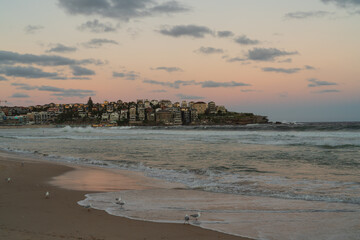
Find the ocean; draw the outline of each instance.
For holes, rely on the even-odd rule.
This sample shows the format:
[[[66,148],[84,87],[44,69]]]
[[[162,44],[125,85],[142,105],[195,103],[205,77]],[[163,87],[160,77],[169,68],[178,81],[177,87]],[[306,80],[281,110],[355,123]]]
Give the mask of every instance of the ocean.
[[[110,214],[149,221],[183,223],[184,215],[200,212],[202,216],[197,220],[191,219],[190,224],[227,233],[259,239],[359,239],[360,233],[360,122],[347,122],[343,123],[300,123],[235,126],[189,126],[167,127],[120,127],[102,128],[80,127],[32,128],[18,128],[0,129],[0,150],[41,158],[45,160],[123,170],[143,175],[149,179],[160,181],[169,186],[142,190],[129,190],[118,192],[89,194],[78,204],[87,205],[106,211]],[[114,203],[114,199],[120,195],[127,202],[123,209]]]

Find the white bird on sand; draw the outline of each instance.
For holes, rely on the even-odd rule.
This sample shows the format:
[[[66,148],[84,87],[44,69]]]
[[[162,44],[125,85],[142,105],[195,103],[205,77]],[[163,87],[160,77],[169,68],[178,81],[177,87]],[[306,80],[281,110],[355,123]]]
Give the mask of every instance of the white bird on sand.
[[[117,204],[121,206],[121,208],[125,205],[125,201],[121,199],[121,197],[117,198],[116,199],[116,204]]]
[[[48,199],[50,198],[50,193],[47,191],[45,194],[45,198]]]
[[[7,179],[7,183],[10,183],[11,182],[11,178],[9,176]]]
[[[196,219],[197,222],[198,219],[198,217],[199,219],[201,215],[200,212],[198,212],[195,214],[189,215],[192,217]]]
[[[185,222],[184,220],[184,224],[187,223],[189,224],[190,217],[186,214],[184,218]]]

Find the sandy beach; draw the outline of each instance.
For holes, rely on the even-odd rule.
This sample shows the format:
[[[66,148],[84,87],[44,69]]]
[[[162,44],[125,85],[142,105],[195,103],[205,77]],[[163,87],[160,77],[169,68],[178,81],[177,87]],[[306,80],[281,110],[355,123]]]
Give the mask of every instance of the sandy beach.
[[[16,156],[0,155],[0,176],[2,180],[0,184],[1,193],[0,198],[0,239],[14,240],[21,239],[37,240],[74,239],[168,239],[229,239],[246,239],[200,228],[195,226],[180,224],[167,224],[130,220],[125,218],[112,216],[103,211],[93,209],[89,211],[76,203],[84,198],[84,195],[92,191],[87,191],[70,190],[57,187],[49,183],[54,177],[70,172],[74,167],[44,162],[28,161],[22,166],[22,159]],[[45,195],[46,191],[50,191],[50,198],[46,200]],[[10,184],[6,181],[8,177],[12,178]]]

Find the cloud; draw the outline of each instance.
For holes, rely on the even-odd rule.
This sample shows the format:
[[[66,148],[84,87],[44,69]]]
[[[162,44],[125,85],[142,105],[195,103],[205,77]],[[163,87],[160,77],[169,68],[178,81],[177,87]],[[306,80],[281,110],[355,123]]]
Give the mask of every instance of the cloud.
[[[82,98],[92,96],[96,95],[95,94],[95,92],[91,90],[73,89],[67,89],[50,86],[42,86],[38,87],[39,92],[40,91],[55,92],[51,95],[53,96],[68,97],[78,97]]]
[[[3,66],[5,67],[0,67],[0,73],[4,74],[7,76],[17,77],[30,78],[49,78],[58,76],[58,74],[56,73],[45,72],[42,70],[38,68],[30,67],[25,67],[17,66],[13,67],[7,66]]]
[[[194,51],[194,52],[202,54],[219,54],[224,53],[224,50],[219,48],[207,47],[200,47],[200,48]]]
[[[97,39],[92,39],[89,41],[85,43],[83,43],[83,47],[84,46],[88,48],[98,48],[104,45],[105,44],[111,44],[118,45],[118,42],[117,42],[113,40],[105,39],[101,39],[95,38]]]
[[[203,99],[206,97],[196,96],[188,95],[180,94],[175,95],[180,99],[189,100]]]
[[[92,70],[85,68],[77,66],[71,66],[71,68],[73,71],[73,75],[76,76],[82,76],[95,75],[95,72]]]
[[[218,37],[222,38],[226,38],[234,36],[234,33],[230,31],[218,31],[217,34]]]
[[[284,51],[274,48],[255,48],[251,50],[248,50],[248,54],[247,55],[248,60],[261,61],[272,61],[279,57],[293,55],[295,55],[299,53],[297,51],[291,52]]]
[[[222,57],[224,58],[222,59],[226,59],[227,62],[243,62],[243,64],[247,64],[250,63],[245,61],[273,61],[280,57],[299,54],[297,51],[291,52],[281,50],[274,48],[253,48],[255,49],[248,50],[244,57],[232,57],[232,58],[226,55]],[[278,62],[290,62],[293,60],[289,58]]]
[[[56,80],[68,80],[69,78],[68,77],[60,76],[55,76],[57,77],[52,77],[49,79]]]
[[[261,69],[265,72],[273,72],[282,73],[291,74],[296,73],[302,70],[301,68],[279,68],[265,67],[267,68],[263,68]]]
[[[314,78],[310,79],[307,80],[311,83],[308,84],[308,87],[313,87],[328,86],[338,85],[338,84],[334,82],[322,81],[318,80]]]
[[[75,47],[69,47],[62,44],[57,44],[57,45],[53,47],[46,51],[47,52],[54,52],[63,53],[74,52],[78,49]]]
[[[159,30],[157,31],[161,33],[161,34],[170,36],[175,37],[180,37],[184,36],[198,38],[204,38],[205,36],[206,35],[213,34],[212,30],[211,30],[207,27],[203,26],[191,25],[178,25],[176,26],[170,27],[166,26]]]
[[[90,78],[86,77],[72,77],[67,79],[71,80],[90,80]]]
[[[0,75],[0,81],[7,81],[7,78],[4,77]]]
[[[100,60],[90,59],[76,60],[59,56],[53,55],[41,55],[25,54],[21,54],[14,52],[4,51],[0,51],[0,64],[34,64],[42,66],[55,66],[74,65],[89,64],[93,64],[100,65],[105,63],[101,61]]]
[[[173,82],[165,82],[153,80],[151,80],[147,79],[142,81],[145,83],[146,83],[154,85],[159,85],[163,86],[177,89],[181,87],[182,86],[197,85],[197,84],[194,80],[188,81],[177,80]]]
[[[182,86],[199,85],[203,88],[207,88],[230,87],[250,86],[252,85],[248,84],[233,81],[231,82],[222,82],[208,81],[196,82],[195,80],[187,81],[179,80],[172,82],[165,82],[153,80],[145,80],[142,82],[155,85],[159,85],[172,88],[178,89]]]
[[[233,82],[221,82],[209,81],[200,82],[202,88],[212,88],[224,87],[226,88],[231,87],[248,86],[252,86],[249,84],[247,84],[239,82],[231,81]]]
[[[260,43],[260,41],[258,40],[248,38],[246,35],[241,35],[243,36],[240,36],[234,39],[235,42],[242,45],[255,45]]]
[[[183,5],[182,5],[176,1],[169,1],[155,6],[150,9],[150,12],[155,13],[164,13],[168,14],[172,13],[185,12],[190,10],[189,8]]]
[[[291,63],[292,61],[292,59],[290,58],[289,58],[282,60],[278,61],[278,63]]]
[[[227,58],[227,60],[225,61],[230,62],[243,62],[248,60],[248,59],[237,57],[233,57],[235,58]]]
[[[305,65],[304,68],[306,70],[316,70],[316,68],[314,67],[309,65]]]
[[[335,93],[342,92],[340,90],[332,89],[327,89],[329,90],[324,90],[313,92],[316,93],[321,93],[319,94],[324,93]]]
[[[135,18],[140,18],[165,14],[167,15],[189,11],[188,7],[184,6],[176,1],[170,1],[159,3],[155,0],[58,0],[58,5],[62,8],[68,13],[74,15],[79,15],[92,16],[94,15],[108,18],[112,18],[121,21],[128,21]]]
[[[52,77],[48,79],[55,80],[92,80],[88,77],[70,77],[62,76],[58,76],[56,77]]]
[[[35,86],[32,86],[24,83],[13,83],[10,85],[15,86],[16,86],[16,89],[27,90],[35,90],[39,87]]]
[[[38,25],[29,25],[25,27],[24,30],[26,34],[34,34],[38,32],[45,27]]]
[[[180,85],[184,86],[197,85],[198,83],[197,84],[195,80],[185,81],[181,80],[177,80],[173,83],[175,83],[175,85],[179,85],[180,87]]]
[[[113,77],[122,78],[124,78],[126,80],[135,80],[139,78],[139,74],[135,73],[134,71],[129,71],[131,72],[124,72],[120,73],[116,72],[113,72]]]
[[[338,6],[339,7],[345,8],[358,7],[360,6],[360,1],[358,0],[320,0],[324,3],[332,3]]]
[[[181,86],[193,85],[197,83],[196,82],[192,80],[193,81],[185,81],[179,80],[172,82],[164,82],[153,80],[145,80],[142,82],[155,85],[159,85],[173,88],[177,89]]]
[[[134,40],[137,36],[138,38],[138,36],[141,31],[141,30],[140,28],[136,28],[128,27],[126,31],[128,35],[132,37]]]
[[[334,14],[333,12],[321,11],[308,11],[306,12],[302,11],[298,11],[296,12],[292,12],[285,14],[284,18],[285,17],[287,19],[298,19],[315,18],[320,18],[329,16]]]
[[[117,27],[113,27],[113,25],[112,24],[108,22],[106,23],[102,23],[97,19],[96,19],[92,21],[88,21],[84,23],[80,26],[77,28],[81,31],[89,31],[95,33],[100,33],[115,32],[117,31]]]
[[[274,48],[255,48],[248,51],[246,55],[245,53],[245,57],[238,57],[230,58],[227,56],[222,57],[228,62],[243,62],[251,60],[252,61],[273,61],[280,57],[286,56],[299,54],[297,51],[291,52],[281,50]],[[288,59],[285,61],[289,61]]]
[[[158,67],[154,69],[152,68],[150,69],[155,70],[162,70],[166,71],[170,73],[175,72],[182,72],[184,71],[180,68],[176,67],[165,67],[161,66],[163,67]]]
[[[304,68],[280,68],[266,67],[261,69],[265,72],[273,72],[284,73],[291,74],[296,73],[302,70],[313,70],[317,69],[313,67],[308,65],[305,65]],[[278,61],[281,62],[285,62],[283,61]]]
[[[154,90],[151,92],[158,93],[164,93],[168,91],[164,90]]]
[[[27,84],[21,83],[13,83],[10,85],[17,86],[17,89],[30,90],[35,90],[48,92],[52,92],[53,94],[52,93],[53,96],[66,97],[78,97],[82,98],[86,97],[93,96],[95,95],[95,91],[91,90],[75,89],[68,89],[60,88],[52,86],[32,86]]]
[[[14,98],[29,98],[30,96],[26,94],[22,93],[15,93],[11,96],[9,97]]]
[[[57,92],[63,92],[64,90],[65,89],[61,88],[50,86],[43,86],[36,88],[40,91],[44,91]]]

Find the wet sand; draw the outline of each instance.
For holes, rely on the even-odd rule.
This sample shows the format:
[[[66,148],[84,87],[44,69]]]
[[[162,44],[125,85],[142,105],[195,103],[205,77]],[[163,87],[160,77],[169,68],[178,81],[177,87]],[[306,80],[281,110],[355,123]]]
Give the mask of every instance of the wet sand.
[[[84,195],[92,192],[88,190],[71,190],[58,187],[48,183],[56,177],[72,171],[74,167],[44,162],[30,161],[24,161],[24,166],[20,163],[24,160],[7,155],[0,154],[0,234],[0,239],[15,240],[49,240],[72,239],[92,240],[109,239],[143,239],[171,239],[178,240],[189,239],[210,240],[214,239],[235,240],[247,239],[199,228],[192,225],[159,223],[132,220],[120,217],[112,216],[102,211],[92,209],[89,211],[76,203],[84,199]],[[50,199],[45,198],[45,191],[50,191]],[[5,180],[11,176],[11,183]],[[129,179],[129,183],[136,184]]]

